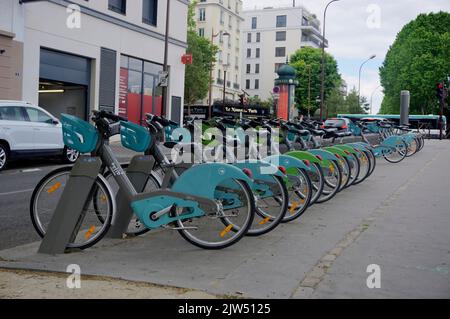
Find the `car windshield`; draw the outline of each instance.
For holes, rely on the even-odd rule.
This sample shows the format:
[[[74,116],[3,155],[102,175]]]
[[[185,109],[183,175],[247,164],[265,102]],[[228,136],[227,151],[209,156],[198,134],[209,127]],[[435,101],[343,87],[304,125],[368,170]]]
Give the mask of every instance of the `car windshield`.
[[[325,126],[328,126],[337,127],[345,125],[345,121],[341,120],[334,119],[332,120],[328,120],[325,122]]]

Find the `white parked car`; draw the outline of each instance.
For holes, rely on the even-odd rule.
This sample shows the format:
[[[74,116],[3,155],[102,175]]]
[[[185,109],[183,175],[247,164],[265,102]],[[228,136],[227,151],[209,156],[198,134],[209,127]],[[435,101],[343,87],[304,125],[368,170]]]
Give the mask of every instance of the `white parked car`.
[[[62,125],[58,119],[45,110],[37,106],[21,101],[4,101],[0,100],[0,170],[6,167],[7,163],[12,159],[42,157],[59,156],[66,163],[73,163],[79,158],[79,153],[66,147],[63,142]]]

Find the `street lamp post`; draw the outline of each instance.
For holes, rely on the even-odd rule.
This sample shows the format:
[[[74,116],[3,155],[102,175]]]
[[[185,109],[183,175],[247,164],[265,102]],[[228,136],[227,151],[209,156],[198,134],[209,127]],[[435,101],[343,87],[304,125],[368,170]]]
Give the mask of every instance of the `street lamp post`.
[[[168,71],[168,58],[169,40],[170,14],[170,0],[167,0],[166,15],[165,36],[164,54],[163,71],[166,72]],[[168,87],[163,85],[162,90],[162,115],[165,116],[167,115],[167,111]]]
[[[371,57],[364,61],[361,65],[359,69],[359,78],[358,95],[358,103],[360,106],[361,102],[361,75],[363,66],[369,61],[375,58],[376,56],[377,55],[372,55]]]
[[[372,92],[370,102],[370,114],[373,114],[373,97],[376,92],[381,86],[380,84],[376,89]]]
[[[223,64],[224,69],[224,73],[223,90],[223,106],[225,106],[226,98],[226,89],[227,73],[227,69],[226,69],[228,65],[227,64]]]
[[[209,91],[209,98],[208,102],[209,108],[209,116],[212,117],[212,97],[213,77],[213,63],[211,60],[210,67],[210,74],[209,78],[210,82]],[[221,34],[223,35],[221,36],[229,36],[231,35],[227,32],[219,31],[219,32],[215,34],[214,32],[214,28],[212,28],[211,37],[211,44],[214,44],[214,38],[215,38]]]
[[[321,72],[321,95],[320,120],[323,120],[323,114],[324,108],[325,102],[324,104],[325,90],[325,46],[326,16],[327,10],[329,6],[330,5],[334,2],[340,1],[338,0],[331,0],[326,6],[324,11],[323,26],[322,48]]]

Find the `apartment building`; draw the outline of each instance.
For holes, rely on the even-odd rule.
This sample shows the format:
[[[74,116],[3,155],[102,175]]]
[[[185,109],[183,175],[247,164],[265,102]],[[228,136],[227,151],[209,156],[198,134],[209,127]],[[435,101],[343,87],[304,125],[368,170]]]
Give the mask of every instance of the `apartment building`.
[[[322,46],[322,39],[320,23],[316,16],[300,6],[301,7],[290,7],[276,8],[270,7],[262,9],[243,11],[244,21],[242,28],[242,50],[241,54],[242,64],[242,85],[244,90],[251,96],[257,96],[263,100],[270,98],[274,85],[274,81],[277,77],[277,71],[280,66],[286,63],[288,57],[301,47],[313,47],[318,48]],[[329,45],[325,39],[325,46]]]
[[[211,104],[218,100],[223,101],[224,85],[226,99],[233,100],[237,100],[238,96],[241,92],[241,53],[241,26],[243,21],[242,12],[242,0],[198,0],[197,7],[197,30],[200,35],[211,40],[214,44],[218,46],[219,50],[212,74]],[[209,105],[209,95],[202,103],[205,105]]]
[[[168,82],[167,109],[163,110],[161,81],[163,68],[167,0],[48,0],[44,1],[16,0],[1,0],[0,8],[0,99],[24,100],[42,106],[57,116],[62,113],[73,114],[86,119],[92,109],[105,109],[126,116],[138,124],[147,111],[158,114],[164,113],[172,119],[180,121],[182,116],[185,65],[181,62],[186,46],[188,0],[171,0],[168,60],[170,75]]]

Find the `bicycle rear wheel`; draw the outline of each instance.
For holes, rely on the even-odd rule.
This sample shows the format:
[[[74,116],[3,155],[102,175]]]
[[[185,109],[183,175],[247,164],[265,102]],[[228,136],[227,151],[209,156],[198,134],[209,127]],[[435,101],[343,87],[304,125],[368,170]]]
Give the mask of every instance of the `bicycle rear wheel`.
[[[344,187],[346,188],[350,187],[357,179],[360,173],[360,163],[358,158],[355,154],[351,153],[346,158],[350,168],[350,178],[346,186]]]
[[[383,156],[388,162],[393,163],[398,163],[402,161],[406,158],[408,146],[404,140],[400,139],[396,144],[396,146],[391,149],[383,154]]]
[[[308,176],[312,184],[312,199],[311,197],[310,205],[314,204],[317,201],[321,195],[324,188],[324,177],[322,169],[319,163],[312,163],[311,166],[311,171],[308,171]]]
[[[360,165],[360,174],[359,174],[357,179],[354,181],[353,185],[357,185],[361,183],[368,178],[369,175],[371,170],[371,160],[367,152],[363,151],[358,151],[359,155]]]
[[[282,223],[290,222],[302,216],[310,205],[313,193],[313,187],[310,179],[307,173],[303,170],[297,168],[297,175],[288,175],[288,183],[287,181],[289,196],[289,204],[288,211],[282,221]]]
[[[135,214],[133,216],[128,226],[127,230],[125,234],[128,237],[133,237],[140,236],[148,232],[149,230],[139,219]],[[161,189],[161,184],[157,177],[155,173],[152,172],[147,178],[144,188],[136,191],[139,193],[147,193]],[[108,171],[104,176],[106,180],[107,180],[114,195],[114,198],[116,198],[119,188],[116,182],[113,177],[112,173]],[[122,168],[126,169],[129,165],[122,165]],[[97,198],[96,196],[93,198]]]
[[[274,230],[280,223],[286,215],[288,208],[288,200],[289,202],[288,190],[282,178],[278,176],[272,176],[273,180],[269,181],[264,181],[261,186],[268,186],[269,188],[268,192],[256,192],[256,190],[252,190],[256,198],[255,205],[255,217],[251,226],[247,233],[247,236],[260,236]]]
[[[323,170],[325,183],[324,188],[320,197],[317,201],[317,203],[323,203],[333,198],[339,191],[342,182],[341,169],[336,161],[329,161],[329,166],[322,168]]]
[[[223,249],[237,243],[246,235],[251,226],[254,219],[255,209],[255,201],[253,193],[247,183],[243,181],[234,179],[230,179],[218,185],[214,191],[215,200],[220,208],[217,212],[197,218],[185,220],[177,220],[176,225],[181,236],[186,240],[192,244],[203,249],[214,250]],[[177,211],[177,214],[184,214],[184,211]]]
[[[68,248],[86,249],[94,245],[104,237],[108,231],[110,227],[114,212],[114,197],[105,179],[100,174],[95,181],[91,191],[91,195],[88,199],[80,219],[76,232],[73,236],[72,241],[68,244]],[[54,212],[57,206],[66,185],[69,179],[72,167],[65,167],[56,170],[50,173],[41,180],[33,192],[30,204],[30,216],[34,227],[39,236],[43,238],[53,217]],[[94,207],[94,201],[97,201],[97,207]]]

